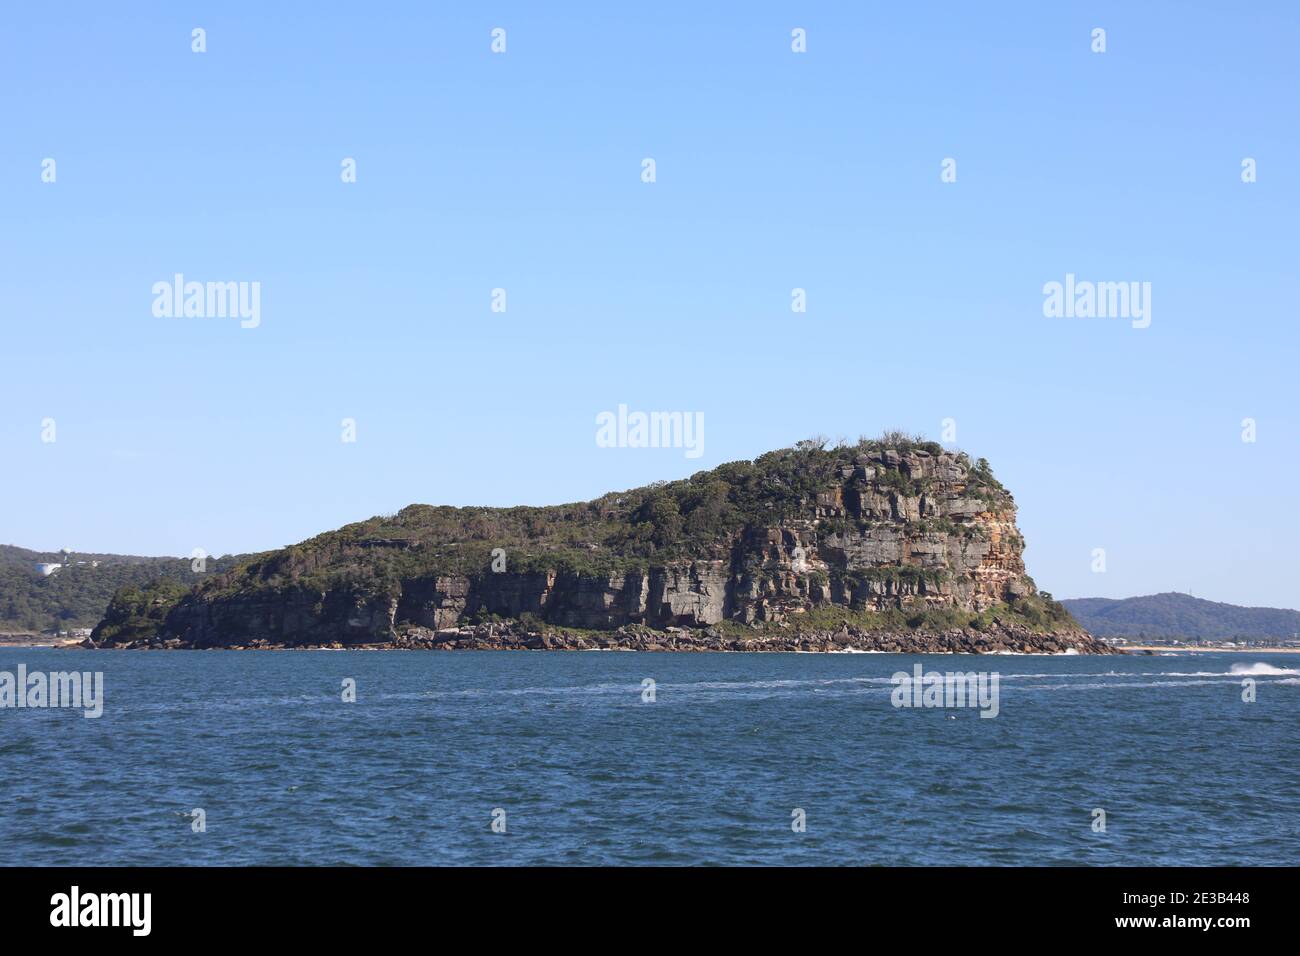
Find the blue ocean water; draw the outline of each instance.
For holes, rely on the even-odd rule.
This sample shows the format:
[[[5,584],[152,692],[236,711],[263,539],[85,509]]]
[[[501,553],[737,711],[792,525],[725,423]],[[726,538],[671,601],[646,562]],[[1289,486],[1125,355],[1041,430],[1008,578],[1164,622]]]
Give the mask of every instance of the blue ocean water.
[[[103,717],[86,720],[78,710],[0,709],[0,861],[4,864],[883,864],[1295,864],[1300,857],[1300,657],[1268,653],[1103,657],[487,652],[101,652],[0,648],[0,671],[103,671]],[[889,676],[920,661],[927,670],[998,672],[999,716],[982,719],[976,709],[898,709],[891,704]],[[1255,678],[1257,701],[1242,702],[1242,679]],[[206,833],[192,831],[193,809],[205,811]],[[341,699],[347,678],[356,681],[356,702]],[[1106,832],[1094,831],[1095,807],[1106,811]],[[805,811],[806,831],[791,829],[795,809]],[[505,833],[490,827],[497,809],[504,811]],[[655,681],[653,703],[642,700],[646,679]]]

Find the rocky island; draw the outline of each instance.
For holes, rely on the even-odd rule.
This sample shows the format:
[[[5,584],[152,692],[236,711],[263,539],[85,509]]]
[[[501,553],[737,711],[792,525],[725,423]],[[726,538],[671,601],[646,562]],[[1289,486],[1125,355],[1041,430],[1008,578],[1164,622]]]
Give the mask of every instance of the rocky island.
[[[693,475],[576,504],[511,508],[410,506],[393,515],[372,518],[279,550],[261,554],[190,587],[171,581],[120,589],[86,644],[98,648],[343,648],[862,651],[999,653],[1115,653],[1092,637],[1026,575],[1013,497],[994,477],[988,463],[922,439],[892,433],[850,445],[814,440]]]

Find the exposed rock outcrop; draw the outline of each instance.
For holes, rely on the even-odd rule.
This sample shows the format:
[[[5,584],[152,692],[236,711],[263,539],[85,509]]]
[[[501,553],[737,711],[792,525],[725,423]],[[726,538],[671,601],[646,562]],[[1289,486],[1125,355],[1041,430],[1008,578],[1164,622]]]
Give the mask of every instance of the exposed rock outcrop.
[[[724,649],[1022,650],[1103,652],[1048,595],[1041,595],[1025,573],[1013,499],[984,464],[931,443],[893,439],[829,449],[810,443],[698,474],[686,480],[606,496],[594,502],[545,508],[459,509],[413,506],[392,517],[373,519],[267,555],[204,583],[170,603],[160,626],[156,601],[144,626],[125,608],[113,606],[92,637],[94,646],[278,646],[571,647],[601,646]]]

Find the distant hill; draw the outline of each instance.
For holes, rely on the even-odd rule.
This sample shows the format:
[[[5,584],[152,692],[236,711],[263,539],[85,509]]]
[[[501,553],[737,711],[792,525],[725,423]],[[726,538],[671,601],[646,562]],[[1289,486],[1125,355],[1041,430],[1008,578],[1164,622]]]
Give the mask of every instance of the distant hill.
[[[1262,638],[1292,638],[1300,629],[1300,611],[1274,608],[1245,607],[1199,599],[1187,594],[1171,592],[1124,599],[1086,598],[1060,601],[1088,631],[1099,637],[1160,637],[1204,639]]]
[[[141,586],[158,581],[174,581],[190,587],[207,575],[232,568],[242,557],[207,558],[204,575],[193,572],[189,558],[136,556],[101,553],[73,553],[69,564],[47,576],[36,570],[36,564],[63,563],[64,555],[59,552],[41,552],[10,545],[0,545],[0,632],[43,632],[92,627],[101,619],[114,593],[124,586]]]
[[[16,565],[29,568],[38,563],[59,563],[62,559],[62,553],[57,551],[36,551],[12,545],[0,545],[0,568]],[[73,561],[97,561],[116,564],[148,564],[163,561],[174,561],[182,559],[99,553],[88,553],[78,552],[73,555]]]

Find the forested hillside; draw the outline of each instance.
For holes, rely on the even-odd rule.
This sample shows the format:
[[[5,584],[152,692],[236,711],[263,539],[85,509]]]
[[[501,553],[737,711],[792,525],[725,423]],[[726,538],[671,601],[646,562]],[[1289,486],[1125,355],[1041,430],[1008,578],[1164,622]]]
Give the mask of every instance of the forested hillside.
[[[198,583],[205,575],[232,568],[240,560],[234,556],[207,559],[204,574],[192,572],[190,559],[106,554],[75,553],[71,556],[72,564],[46,576],[36,570],[37,563],[62,563],[64,556],[58,552],[41,552],[10,545],[0,545],[0,632],[42,632],[93,627],[102,617],[114,593],[123,587],[144,585],[165,579],[188,585]]]

